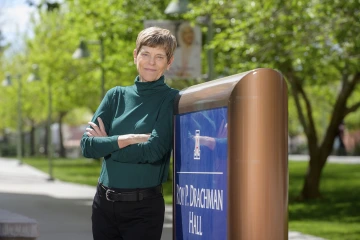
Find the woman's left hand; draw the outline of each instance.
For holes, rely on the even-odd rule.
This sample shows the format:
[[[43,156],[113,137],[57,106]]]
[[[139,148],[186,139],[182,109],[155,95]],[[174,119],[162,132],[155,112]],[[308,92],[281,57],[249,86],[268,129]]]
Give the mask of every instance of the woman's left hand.
[[[101,118],[99,116],[97,119],[99,123],[99,126],[92,122],[88,122],[88,124],[93,128],[86,128],[86,134],[90,137],[106,137],[108,136],[105,130],[105,127]]]

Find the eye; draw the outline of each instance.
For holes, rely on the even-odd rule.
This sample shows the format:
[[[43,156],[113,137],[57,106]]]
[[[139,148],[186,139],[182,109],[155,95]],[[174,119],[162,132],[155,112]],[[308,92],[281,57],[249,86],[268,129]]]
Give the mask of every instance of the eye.
[[[164,59],[164,56],[157,56],[157,59],[162,60]]]
[[[150,55],[147,53],[141,53],[141,57],[142,56],[146,57]]]

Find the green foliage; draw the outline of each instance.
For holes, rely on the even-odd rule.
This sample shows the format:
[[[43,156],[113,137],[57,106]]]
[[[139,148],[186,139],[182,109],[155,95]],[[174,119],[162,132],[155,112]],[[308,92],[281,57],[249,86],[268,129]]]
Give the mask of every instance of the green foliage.
[[[198,17],[209,15],[213,21],[214,37],[212,42],[203,41],[205,51],[210,48],[215,50],[215,71],[218,76],[225,76],[261,67],[268,67],[280,70],[286,75],[289,69],[293,69],[309,92],[310,102],[315,103],[322,102],[313,111],[319,131],[318,135],[322,136],[325,130],[324,120],[329,121],[342,74],[347,71],[350,75],[359,69],[358,62],[360,45],[358,1],[354,0],[343,2],[334,0],[330,1],[314,0],[297,1],[265,0],[250,1],[238,0],[214,0],[202,1],[198,0],[190,1],[191,11],[182,16],[165,16],[164,10],[170,1],[161,1],[153,0],[142,2],[131,0],[108,0],[104,1],[74,0],[67,0],[62,3],[60,10],[49,12],[43,9],[39,10],[39,19],[34,21],[34,37],[27,40],[27,48],[25,53],[12,59],[12,63],[19,62],[16,58],[22,58],[23,82],[31,72],[31,66],[34,62],[39,65],[39,72],[42,79],[41,83],[31,84],[24,83],[24,116],[38,123],[46,119],[48,83],[52,83],[54,121],[60,112],[67,112],[79,107],[87,107],[93,111],[98,107],[100,96],[100,67],[105,69],[105,85],[106,91],[116,85],[131,85],[137,72],[132,57],[137,34],[143,27],[143,21],[147,19],[175,19],[184,18],[197,24]],[[91,55],[89,59],[75,60],[71,58],[81,38],[87,42]],[[100,62],[100,45],[89,43],[103,39],[104,43],[105,61]],[[181,83],[171,82],[170,84],[181,89],[195,83]],[[359,103],[359,93],[350,96],[349,103]],[[9,97],[0,104],[5,103],[16,96],[15,91],[9,90]],[[294,119],[294,104],[289,104],[290,117]],[[205,40],[208,27],[205,22],[202,26]],[[289,127],[297,129],[295,121],[291,120]],[[2,66],[3,69],[15,71],[14,67]],[[357,121],[350,120],[353,127]],[[37,101],[31,101],[36,95]],[[202,65],[207,65],[205,60]]]
[[[338,96],[342,79],[345,74],[352,76],[360,71],[359,59],[360,33],[360,5],[359,1],[324,1],[318,0],[292,1],[270,0],[246,1],[236,0],[218,1],[212,0],[205,6],[201,3],[193,3],[191,12],[187,14],[187,18],[192,19],[209,14],[213,20],[215,32],[214,41],[207,47],[215,49],[215,57],[216,74],[221,75],[234,74],[256,68],[267,67],[278,69],[287,77],[295,75],[304,89],[312,107],[312,116],[306,116],[314,119],[319,139],[323,137],[332,115],[335,102]],[[295,106],[290,99],[289,104],[290,121],[289,128],[292,135],[299,128],[294,126],[300,124],[297,120]],[[348,107],[360,102],[359,83],[347,103]],[[301,105],[304,110],[305,105],[302,100]],[[209,27],[204,27],[205,32]]]
[[[360,111],[357,111],[357,112],[350,114],[349,115],[346,119],[346,120],[345,124],[347,129],[352,130],[356,129],[360,129]]]
[[[64,123],[66,123],[71,126],[78,126],[83,124],[87,124],[88,121],[90,121],[93,115],[93,111],[92,113],[89,109],[84,107],[82,108],[78,108],[68,112],[64,118]]]
[[[147,19],[158,19],[164,18],[163,10],[166,6],[164,2],[160,1],[148,1],[142,2],[131,0],[125,0],[115,1],[111,0],[103,1],[93,1],[82,0],[78,1],[68,1],[69,7],[69,11],[68,15],[72,25],[72,29],[77,29],[80,36],[88,40],[93,40],[104,39],[105,57],[105,61],[102,65],[106,71],[106,90],[114,86],[119,85],[127,86],[132,84],[136,75],[136,68],[133,62],[133,58],[132,54],[135,47],[135,42],[138,32],[143,29],[143,21]],[[94,58],[99,58],[99,54],[94,54]],[[99,60],[91,59],[99,64]],[[94,52],[98,52],[93,47],[92,49]],[[100,79],[99,75],[96,79]],[[84,26],[90,26],[87,28]]]
[[[22,90],[21,96],[24,130],[28,131],[31,123],[37,125],[45,121],[49,112],[49,96],[52,100],[52,121],[56,122],[60,116],[68,115],[64,120],[71,125],[80,123],[84,118],[76,116],[77,109],[87,108],[93,113],[100,103],[101,83],[101,69],[105,69],[105,89],[107,90],[117,85],[131,85],[137,73],[132,54],[138,32],[143,29],[143,21],[147,19],[162,19],[167,18],[163,12],[169,2],[155,0],[143,2],[131,0],[122,0],[118,1],[110,0],[100,2],[96,1],[81,0],[77,1],[67,0],[62,3],[60,9],[49,11],[43,8],[36,9],[38,17],[32,19],[34,36],[25,40],[26,44],[25,51],[14,54],[1,64],[0,76],[4,79],[6,71],[12,74],[21,74]],[[3,119],[0,123],[0,129],[9,128],[16,131],[16,122],[17,116],[16,105],[19,98],[17,93],[18,85],[14,77],[14,85],[6,88],[0,87],[3,93],[0,98],[0,115]],[[86,42],[91,53],[90,58],[78,60],[72,59],[72,54],[78,46],[81,38]],[[32,64],[37,64],[39,68],[38,74],[42,81],[28,83],[27,78],[32,72]],[[101,61],[99,40],[103,39],[105,60]],[[86,119],[85,123],[90,119]]]
[[[279,70],[287,80],[290,98],[289,103],[289,132],[291,136],[298,134],[300,129],[306,135],[308,144],[311,162],[307,177],[319,178],[321,171],[332,148],[338,127],[342,120],[352,112],[360,112],[360,67],[359,63],[360,53],[360,2],[356,0],[348,1],[333,0],[329,1],[319,0],[258,0],[254,1],[236,0],[209,0],[206,5],[197,2],[192,4],[192,11],[186,15],[190,20],[206,15],[211,17],[215,31],[214,40],[205,47],[214,49],[216,71],[217,75],[228,75],[247,71],[251,69],[267,67]],[[304,198],[315,198],[320,196],[319,185],[306,184],[301,193]],[[349,120],[353,126],[360,121],[353,117]],[[207,25],[203,29],[207,32],[211,26]],[[314,179],[307,179],[314,183]]]

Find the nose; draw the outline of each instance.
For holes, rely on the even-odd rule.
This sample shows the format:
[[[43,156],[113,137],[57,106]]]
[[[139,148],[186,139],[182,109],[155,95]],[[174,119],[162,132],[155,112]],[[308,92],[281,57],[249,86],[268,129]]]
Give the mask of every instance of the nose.
[[[150,55],[149,62],[151,65],[155,65],[155,57],[151,56]]]

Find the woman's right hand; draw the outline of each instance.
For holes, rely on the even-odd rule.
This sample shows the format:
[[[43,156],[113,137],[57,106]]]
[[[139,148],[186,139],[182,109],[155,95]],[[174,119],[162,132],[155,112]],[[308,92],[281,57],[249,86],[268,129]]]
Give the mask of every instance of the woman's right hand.
[[[107,137],[107,135],[104,124],[101,118],[99,117],[97,118],[99,125],[99,126],[92,122],[88,122],[88,123],[92,128],[86,128],[86,134],[90,137]]]

